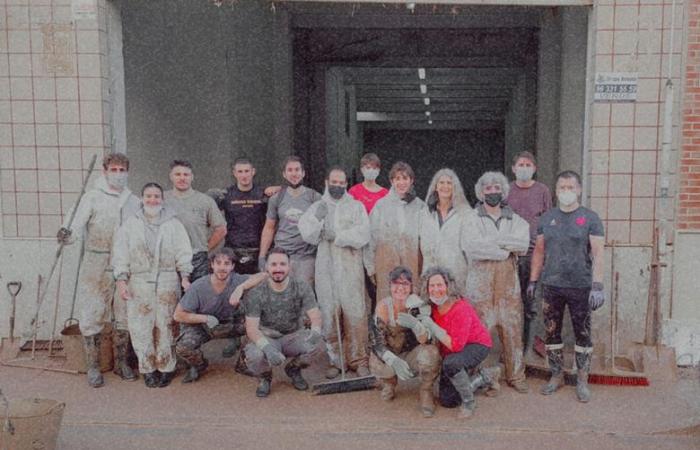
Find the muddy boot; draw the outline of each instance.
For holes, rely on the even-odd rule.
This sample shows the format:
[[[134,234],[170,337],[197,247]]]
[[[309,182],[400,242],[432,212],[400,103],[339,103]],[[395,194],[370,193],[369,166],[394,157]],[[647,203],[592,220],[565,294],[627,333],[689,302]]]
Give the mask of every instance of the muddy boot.
[[[475,385],[482,383],[484,381],[473,381],[468,374],[463,368],[453,376],[449,378],[455,389],[460,395],[462,399],[462,405],[458,417],[464,419],[470,418],[473,414],[476,406],[476,402],[474,398],[474,392],[472,388],[473,383]]]
[[[99,361],[100,351],[101,334],[97,334],[92,336],[84,336],[84,344],[86,357],[87,375],[87,380],[89,385],[96,388],[104,385],[104,380],[100,370],[100,365]]]
[[[160,375],[158,371],[153,371],[155,372],[147,373],[143,374],[144,382],[146,386],[150,388],[157,388],[160,382]]]
[[[181,382],[184,383],[191,383],[197,381],[205,370],[206,370],[208,366],[208,362],[205,358],[202,365],[198,366],[190,366],[187,370]]]
[[[236,338],[229,339],[227,344],[222,351],[222,358],[230,358],[234,356],[240,346],[240,337],[234,337]]]
[[[114,367],[113,372],[119,376],[124,380],[129,381],[133,381],[137,379],[137,376],[131,367],[128,362],[129,344],[130,341],[129,332],[125,330],[115,330],[113,334]]]
[[[380,398],[385,401],[390,401],[394,399],[395,393],[395,389],[398,382],[396,376],[391,378],[383,378],[379,379],[381,388]]]
[[[268,396],[270,392],[271,388],[271,384],[272,374],[271,372],[266,372],[259,378],[259,382],[256,391],[256,397],[263,398]]]
[[[419,404],[421,412],[424,418],[429,418],[434,416],[435,410],[435,406],[433,392],[433,385],[434,381],[433,380],[429,381],[422,381],[419,390]]]
[[[175,376],[176,375],[176,371],[173,371],[169,372],[162,372],[160,378],[158,386],[160,388],[167,387],[171,382]]]
[[[501,370],[500,366],[495,366],[486,368],[480,370],[483,376],[487,379],[486,392],[486,396],[491,397],[495,397],[499,395],[501,387],[499,380],[501,376]]]
[[[547,355],[550,371],[551,369],[551,376],[547,384],[544,385],[541,389],[541,395],[550,395],[557,391],[564,383],[563,360],[563,351],[559,349],[557,350],[548,350]]]
[[[591,394],[588,385],[588,376],[590,371],[591,353],[575,352],[575,356],[577,368],[577,373],[576,396],[579,401],[585,403],[589,402]]]
[[[301,373],[301,368],[296,360],[293,360],[285,366],[285,372],[292,382],[292,384],[296,390],[302,391],[307,390],[309,386],[302,376]]]

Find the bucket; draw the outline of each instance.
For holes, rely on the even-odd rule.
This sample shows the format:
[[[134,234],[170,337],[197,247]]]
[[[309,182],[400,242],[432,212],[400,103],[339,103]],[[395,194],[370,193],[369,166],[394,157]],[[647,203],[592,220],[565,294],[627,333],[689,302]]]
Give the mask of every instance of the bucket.
[[[9,407],[6,414],[4,410],[0,414],[2,422],[0,429],[0,448],[4,450],[19,450],[26,449],[49,450],[55,449],[65,406],[65,404],[54,400],[33,398],[9,401]]]
[[[63,345],[66,358],[65,369],[74,370],[84,373],[87,371],[83,337],[80,331],[78,323],[73,323],[65,327],[61,332]],[[103,373],[112,370],[113,366],[112,331],[111,325],[106,325],[101,333],[100,356],[100,368]]]

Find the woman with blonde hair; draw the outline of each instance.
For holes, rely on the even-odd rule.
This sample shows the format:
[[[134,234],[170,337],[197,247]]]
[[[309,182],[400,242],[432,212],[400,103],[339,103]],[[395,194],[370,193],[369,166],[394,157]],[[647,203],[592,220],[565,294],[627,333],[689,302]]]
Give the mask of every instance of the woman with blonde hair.
[[[472,210],[465,196],[463,188],[458,177],[454,171],[445,167],[436,172],[428,188],[426,199],[427,208],[421,214],[419,238],[424,270],[431,267],[440,266],[447,268],[453,275],[455,279],[455,289],[461,296],[465,293],[467,274],[467,260],[460,244],[460,238],[466,214]]]

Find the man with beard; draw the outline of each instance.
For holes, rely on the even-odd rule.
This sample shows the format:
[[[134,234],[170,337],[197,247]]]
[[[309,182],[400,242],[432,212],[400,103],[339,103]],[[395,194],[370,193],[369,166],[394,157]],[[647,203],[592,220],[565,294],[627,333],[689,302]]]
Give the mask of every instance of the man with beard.
[[[306,281],[312,288],[314,283],[315,260],[316,246],[305,242],[299,231],[298,224],[301,216],[312,204],[321,199],[321,195],[317,192],[302,185],[305,174],[304,168],[300,158],[296,156],[289,156],[285,161],[282,174],[288,184],[276,194],[270,198],[265,223],[260,240],[259,267],[261,271],[265,270],[265,265],[267,253],[272,244],[285,250],[290,258],[292,275]]]
[[[181,160],[174,160],[170,166],[170,179],[174,189],[164,192],[165,206],[171,210],[175,211],[176,216],[184,226],[190,239],[193,252],[192,264],[194,268],[189,281],[192,282],[208,274],[209,265],[208,258],[208,252],[216,248],[226,234],[226,222],[213,199],[207,195],[192,189],[193,176],[192,165],[189,161]]]
[[[286,374],[291,378],[294,389],[305,390],[309,387],[301,374],[302,367],[309,364],[323,349],[321,313],[312,290],[306,282],[298,278],[290,276],[290,259],[285,250],[281,248],[273,248],[269,253],[266,262],[267,280],[248,292],[243,299],[245,315],[245,329],[249,342],[244,349],[245,364],[250,372],[260,378],[256,393],[259,398],[269,396],[272,376],[272,367],[281,365],[290,358],[284,369]],[[305,314],[311,323],[310,329],[303,328],[301,324]]]
[[[255,286],[266,278],[266,274],[244,275],[233,273],[236,260],[233,250],[225,247],[210,254],[209,260],[213,274],[202,278],[192,284],[177,306],[173,318],[180,324],[180,334],[176,342],[176,355],[188,363],[189,367],[182,383],[195,382],[209,365],[201,350],[201,346],[212,339],[226,338],[234,340],[236,347],[240,346],[240,337],[244,335],[243,313],[239,305],[244,291]]]

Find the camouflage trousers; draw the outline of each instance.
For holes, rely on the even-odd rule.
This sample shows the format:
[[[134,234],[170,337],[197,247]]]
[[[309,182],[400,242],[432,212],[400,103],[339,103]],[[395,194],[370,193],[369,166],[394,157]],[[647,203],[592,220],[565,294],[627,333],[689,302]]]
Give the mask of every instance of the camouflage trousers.
[[[180,334],[176,341],[175,349],[177,356],[185,361],[191,366],[196,367],[202,367],[205,363],[205,359],[201,347],[206,343],[213,339],[227,339],[232,338],[237,339],[245,335],[244,323],[240,321],[221,322],[219,325],[210,330],[205,324],[180,324]]]
[[[287,357],[292,359],[289,364],[308,365],[312,360],[323,352],[324,348],[324,344],[322,340],[316,345],[310,344],[307,340],[312,332],[307,329],[301,329],[292,333],[283,336],[279,338],[274,338],[268,337],[269,342],[279,350]],[[272,367],[267,360],[261,349],[259,349],[255,343],[249,342],[244,349],[245,358],[244,361],[249,371],[255,376],[259,376],[271,371]]]
[[[110,265],[110,256],[108,252],[100,253],[87,250],[84,255],[79,275],[77,297],[79,326],[82,336],[91,336],[101,333],[106,324],[113,322],[116,330],[127,331],[127,309],[126,302],[118,296],[115,296],[115,283],[112,269]]]

